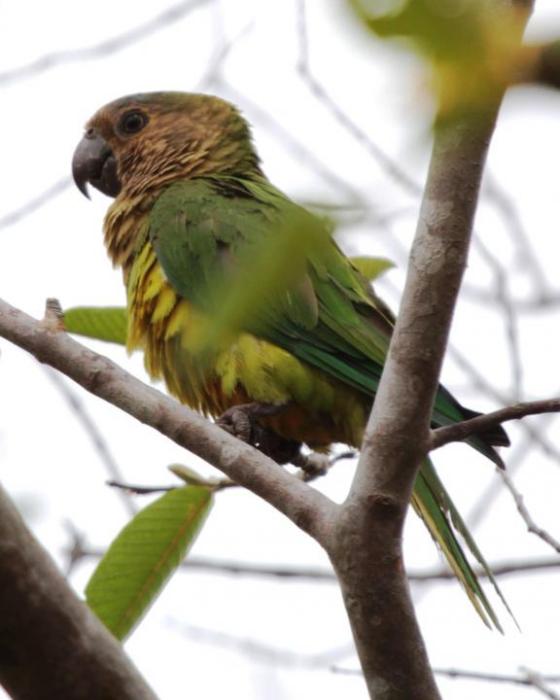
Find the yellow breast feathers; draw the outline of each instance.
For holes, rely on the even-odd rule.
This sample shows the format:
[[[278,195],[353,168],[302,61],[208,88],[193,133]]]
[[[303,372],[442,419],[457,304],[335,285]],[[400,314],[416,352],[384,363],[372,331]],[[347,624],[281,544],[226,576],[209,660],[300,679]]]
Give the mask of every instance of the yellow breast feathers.
[[[252,401],[291,406],[283,415],[267,421],[287,437],[318,446],[337,440],[354,443],[359,437],[346,433],[364,425],[364,401],[357,399],[355,392],[306,365],[279,347],[249,334],[241,333],[219,348],[214,348],[211,358],[201,356],[199,339],[201,330],[208,323],[207,318],[184,299],[177,295],[165,277],[149,241],[135,258],[128,281],[128,350],[143,349],[146,369],[152,378],[164,380],[170,392],[183,402],[202,413],[218,416],[231,406]]]

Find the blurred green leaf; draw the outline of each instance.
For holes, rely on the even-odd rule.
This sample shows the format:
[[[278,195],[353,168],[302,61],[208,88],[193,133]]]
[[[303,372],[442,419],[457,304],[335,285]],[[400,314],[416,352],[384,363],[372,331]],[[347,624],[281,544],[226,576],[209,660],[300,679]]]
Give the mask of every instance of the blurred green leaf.
[[[64,311],[64,325],[67,332],[99,340],[126,345],[127,325],[127,312],[125,307],[76,307]]]
[[[256,253],[252,250],[251,257],[241,261],[240,270],[234,282],[228,281],[228,288],[233,284],[233,295],[220,288],[217,296],[228,299],[214,318],[207,321],[205,330],[201,333],[200,346],[205,348],[211,343],[218,343],[228,334],[234,331],[249,317],[259,313],[271,297],[289,286],[303,273],[306,256],[315,246],[324,244],[326,236],[325,231],[314,229],[310,231],[286,227],[282,234],[258,246]],[[99,340],[126,345],[127,327],[127,311],[125,307],[75,307],[64,311],[64,325],[67,332]],[[373,281],[387,270],[395,266],[389,259],[363,256],[351,257],[352,263],[369,281]]]
[[[258,334],[260,325],[272,308],[282,304],[293,314],[299,314],[298,321],[304,324],[312,322],[307,316],[313,313],[307,301],[305,288],[301,288],[305,277],[309,258],[322,247],[329,244],[330,234],[324,222],[311,215],[303,209],[295,209],[285,215],[277,226],[274,235],[264,236],[244,248],[234,266],[225,274],[214,276],[209,293],[212,297],[210,304],[211,313],[204,322],[200,322],[196,340],[200,355],[209,361],[212,356],[211,349],[223,347],[229,339],[243,328]]]
[[[519,44],[526,18],[527,7],[485,0],[405,0],[401,2],[386,0],[348,0],[364,24],[379,37],[405,39],[428,60],[431,68],[431,87],[437,98],[439,119],[464,111],[476,113],[484,109],[517,74],[523,55]]]
[[[206,518],[212,502],[211,490],[194,485],[170,491],[138,513],[117,536],[98,565],[85,590],[87,603],[109,630],[119,639],[123,639],[128,635],[160,593],[168,579],[181,563]]]
[[[395,264],[391,261],[385,258],[361,256],[350,257],[350,260],[354,266],[368,281],[372,282],[388,270],[395,267]]]
[[[485,43],[487,9],[488,5],[487,0],[407,0],[398,2],[383,0],[351,0],[356,11],[369,28],[381,37],[405,37],[410,39],[425,52],[439,58],[454,58],[475,55],[480,52]]]

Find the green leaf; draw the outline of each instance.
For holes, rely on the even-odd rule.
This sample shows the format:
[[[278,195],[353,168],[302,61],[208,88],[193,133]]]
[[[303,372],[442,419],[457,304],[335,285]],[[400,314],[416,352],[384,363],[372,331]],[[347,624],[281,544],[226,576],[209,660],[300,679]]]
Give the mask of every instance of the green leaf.
[[[362,256],[350,257],[350,260],[353,265],[368,281],[372,282],[388,270],[395,267],[394,263],[386,258]]]
[[[85,590],[87,604],[111,632],[121,641],[128,635],[160,593],[168,579],[181,563],[203,523],[212,503],[211,490],[201,487],[189,486],[170,491],[138,513],[124,528],[113,542],[97,567]]]
[[[208,480],[206,479],[195,470],[180,464],[173,464],[167,467],[171,472],[185,483],[189,485],[200,486],[204,485],[204,486],[208,487]]]
[[[91,338],[126,345],[127,327],[127,312],[125,307],[76,307],[64,311],[64,324],[66,331]]]
[[[195,486],[202,486],[211,490],[215,490],[221,486],[221,480],[213,478],[205,478],[193,469],[180,464],[173,464],[167,467],[174,475],[188,485]]]

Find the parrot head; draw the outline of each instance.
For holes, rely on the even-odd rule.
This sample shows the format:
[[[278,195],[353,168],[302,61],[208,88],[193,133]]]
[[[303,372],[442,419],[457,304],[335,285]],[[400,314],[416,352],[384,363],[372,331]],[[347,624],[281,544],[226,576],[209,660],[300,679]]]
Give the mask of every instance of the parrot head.
[[[73,177],[81,192],[88,197],[87,183],[111,197],[116,197],[122,192],[127,195],[136,195],[151,191],[178,179],[215,174],[241,174],[260,173],[258,157],[254,149],[248,124],[233,105],[217,97],[208,95],[174,92],[156,92],[123,97],[104,106],[87,122],[84,135],[74,153],[72,164]]]

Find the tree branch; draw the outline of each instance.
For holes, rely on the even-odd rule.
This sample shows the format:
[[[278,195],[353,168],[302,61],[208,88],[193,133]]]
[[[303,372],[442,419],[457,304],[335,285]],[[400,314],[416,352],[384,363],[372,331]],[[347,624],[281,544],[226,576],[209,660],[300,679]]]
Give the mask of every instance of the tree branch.
[[[179,567],[186,572],[199,572],[230,576],[244,576],[285,581],[304,580],[319,583],[336,583],[337,579],[333,571],[320,567],[305,567],[293,565],[267,565],[194,556],[190,555]],[[494,577],[560,570],[560,557],[545,557],[525,560],[509,560],[491,563],[489,567]],[[100,559],[105,555],[105,550],[91,548],[86,545],[83,536],[74,532],[72,542],[64,551],[72,568],[83,559]],[[407,572],[408,581],[426,585],[435,581],[456,582],[455,573],[447,567],[435,567],[430,569]],[[488,578],[487,572],[478,566],[474,570],[477,578]]]
[[[507,560],[500,562],[494,562],[489,565],[491,571],[494,578],[506,576],[555,570],[560,569],[560,558],[556,557],[545,557],[525,560]],[[439,568],[429,569],[431,570],[412,572],[408,573],[408,580],[419,583],[430,583],[434,581],[454,581],[456,577],[454,573],[448,568]],[[479,567],[473,568],[477,578],[488,578],[487,572]]]
[[[54,329],[45,321],[39,322],[0,299],[0,335],[34,355],[39,360],[61,371],[87,390],[126,412],[141,422],[154,428],[181,446],[191,451],[215,466],[236,482],[257,494],[284,514],[298,526],[320,542],[324,542],[338,506],[304,482],[296,478],[257,450],[243,443],[171,398],[141,382],[111,361],[80,344],[65,333]]]
[[[482,433],[507,421],[520,419],[527,416],[547,413],[560,412],[560,399],[551,399],[529,402],[523,402],[449,426],[436,429],[431,432],[430,445],[430,450],[435,450],[451,442],[461,441],[478,433]]]
[[[74,416],[81,425],[91,441],[95,451],[110,477],[114,480],[123,480],[123,475],[102,433],[76,393],[72,390],[64,379],[56,372],[45,366],[46,373],[49,379],[58,390],[71,409]],[[129,494],[121,490],[117,492],[122,504],[130,517],[134,516],[137,511],[136,507]]]
[[[439,668],[434,668],[434,672],[438,675],[454,679],[465,679],[477,681],[481,681],[528,686],[534,686],[533,681],[525,669],[523,675],[514,675],[491,673],[450,668],[449,669]],[[556,683],[560,682],[560,675],[539,675],[540,680],[551,683]]]
[[[71,186],[72,182],[71,177],[66,176],[60,178],[42,192],[28,200],[23,204],[5,214],[0,217],[0,230],[10,227],[17,223],[22,219],[33,213],[66,191]]]
[[[296,66],[297,71],[313,96],[324,105],[334,118],[372,157],[392,180],[399,185],[404,191],[413,196],[420,196],[423,188],[395,161],[359,127],[328,92],[324,86],[314,76],[311,69],[309,57],[309,48],[308,29],[305,0],[298,0],[297,7],[298,60]]]
[[[103,698],[109,700],[152,700],[156,697],[125,654],[121,646],[72,591],[50,558],[30,532],[4,490],[0,487],[0,622],[0,682],[12,697],[20,699],[47,700],[62,698],[70,700],[88,700],[92,698]]]
[[[553,548],[556,552],[560,553],[560,542],[551,535],[545,530],[536,524],[525,505],[522,494],[518,491],[509,475],[503,471],[498,472],[506,487],[509,491],[513,498],[518,511],[526,525],[529,532],[534,534]]]
[[[365,678],[372,697],[391,700],[409,698],[432,700],[439,697],[422,638],[414,614],[403,564],[401,543],[402,529],[418,468],[429,444],[429,422],[457,295],[465,267],[484,164],[501,97],[498,93],[484,113],[457,116],[437,127],[431,162],[416,234],[411,253],[404,293],[382,378],[367,428],[354,481],[339,517],[336,540],[327,548],[341,584]]]
[[[502,674],[451,668],[438,668],[434,667],[432,670],[435,675],[453,679],[477,681],[528,686],[541,690],[543,689],[535,684],[535,678],[541,683],[560,683],[560,675],[541,675],[527,669],[520,669],[523,675]],[[332,666],[330,670],[334,673],[345,675],[360,675],[362,670],[336,666]]]
[[[71,49],[51,52],[43,55],[26,64],[0,73],[0,85],[4,86],[42,73],[58,65],[104,58],[125,49],[134,44],[175,23],[192,11],[203,5],[207,4],[210,0],[184,0],[168,7],[158,14],[145,22],[114,36],[92,45],[76,49]]]
[[[540,693],[551,700],[560,700],[560,695],[547,686],[547,682],[542,675],[530,669],[524,668],[519,669],[525,674],[529,685],[540,691]]]
[[[272,646],[266,643],[243,636],[203,627],[182,623],[171,618],[168,623],[176,630],[185,636],[199,643],[205,643],[214,647],[228,649],[247,656],[253,661],[258,661],[278,666],[323,669],[328,668],[341,658],[347,656],[353,652],[351,641],[336,648],[316,653],[295,652],[293,648],[287,649]]]

